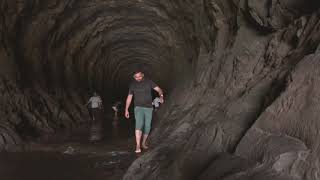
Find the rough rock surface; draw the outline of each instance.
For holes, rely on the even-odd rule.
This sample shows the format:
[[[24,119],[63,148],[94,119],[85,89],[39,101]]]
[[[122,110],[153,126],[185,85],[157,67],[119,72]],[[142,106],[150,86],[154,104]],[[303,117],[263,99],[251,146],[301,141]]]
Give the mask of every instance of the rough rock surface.
[[[0,0],[0,34],[1,92],[0,147],[18,143],[29,135],[49,133],[64,127],[72,127],[86,119],[87,114],[82,105],[87,92],[95,88],[102,94],[106,102],[125,95],[132,69],[139,66],[166,90],[168,96],[165,105],[159,112],[151,137],[153,149],[135,161],[128,170],[123,179],[225,179],[280,179],[319,179],[319,133],[320,97],[319,83],[320,33],[320,4],[318,0],[205,0],[201,1],[187,0],[164,1],[150,0],[121,0],[115,1],[93,0],[89,1],[81,0],[41,0]]]

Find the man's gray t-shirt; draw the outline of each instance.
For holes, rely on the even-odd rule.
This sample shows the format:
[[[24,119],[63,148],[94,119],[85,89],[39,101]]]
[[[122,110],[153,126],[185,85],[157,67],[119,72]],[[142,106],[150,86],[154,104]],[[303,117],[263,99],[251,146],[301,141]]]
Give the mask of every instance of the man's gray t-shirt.
[[[158,86],[152,81],[148,79],[145,79],[141,81],[140,82],[136,81],[131,82],[129,89],[129,94],[133,95],[134,97],[134,105],[137,106],[144,107],[148,107],[152,108],[152,89],[153,89]]]

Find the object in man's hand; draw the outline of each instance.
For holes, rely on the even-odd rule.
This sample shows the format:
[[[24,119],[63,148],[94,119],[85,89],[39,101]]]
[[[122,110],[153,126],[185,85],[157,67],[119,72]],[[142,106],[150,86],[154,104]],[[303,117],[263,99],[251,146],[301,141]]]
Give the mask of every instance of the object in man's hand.
[[[112,106],[112,109],[116,112],[118,112],[118,110],[116,106]]]

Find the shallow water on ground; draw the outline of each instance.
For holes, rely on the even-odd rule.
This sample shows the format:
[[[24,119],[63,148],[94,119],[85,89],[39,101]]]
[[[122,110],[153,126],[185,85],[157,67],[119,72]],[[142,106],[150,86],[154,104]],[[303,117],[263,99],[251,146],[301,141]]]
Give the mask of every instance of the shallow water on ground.
[[[92,142],[88,141],[88,128],[85,126],[66,134],[60,133],[55,137],[45,138],[35,142],[29,143],[24,146],[24,151],[18,152],[0,152],[0,180],[115,180],[121,179],[129,166],[138,157],[134,152],[134,139],[130,137],[131,131],[125,128],[124,130],[120,128],[112,131],[112,137],[106,138],[98,142]]]
[[[71,155],[52,152],[20,152],[16,153],[1,153],[0,156],[1,161],[0,164],[0,176],[2,180],[70,180],[91,180],[114,179],[120,179],[128,167],[135,157],[129,153],[118,154],[118,153],[103,156],[89,155]]]

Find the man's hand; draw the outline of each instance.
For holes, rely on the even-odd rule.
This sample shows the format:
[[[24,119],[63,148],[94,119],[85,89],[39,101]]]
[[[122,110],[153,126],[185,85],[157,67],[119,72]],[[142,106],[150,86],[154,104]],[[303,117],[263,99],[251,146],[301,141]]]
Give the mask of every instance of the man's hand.
[[[162,90],[159,86],[157,86],[153,89],[158,92],[160,97],[160,102],[161,104],[164,103],[163,91]]]
[[[164,103],[164,97],[162,95],[160,98],[160,102],[161,104]]]
[[[131,94],[130,93],[127,97],[125,111],[125,116],[128,120],[129,116],[129,111],[128,110],[132,100],[133,95]]]
[[[130,116],[129,115],[129,111],[127,110],[125,110],[125,116],[128,120]]]

